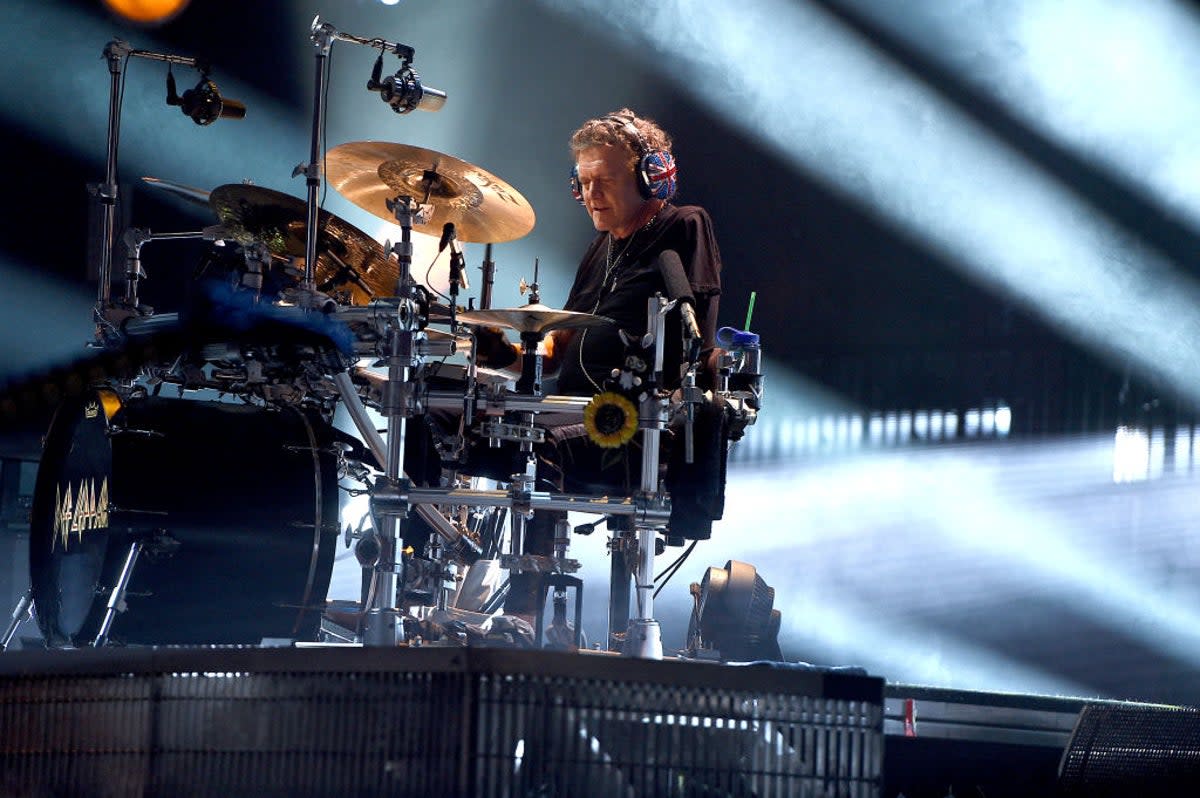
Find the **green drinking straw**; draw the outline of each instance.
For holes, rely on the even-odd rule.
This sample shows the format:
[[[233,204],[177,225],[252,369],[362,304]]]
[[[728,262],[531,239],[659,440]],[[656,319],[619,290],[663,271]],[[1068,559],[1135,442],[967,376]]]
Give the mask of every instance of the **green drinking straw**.
[[[744,328],[745,332],[750,330],[750,324],[756,300],[756,291],[751,291],[748,309]]]

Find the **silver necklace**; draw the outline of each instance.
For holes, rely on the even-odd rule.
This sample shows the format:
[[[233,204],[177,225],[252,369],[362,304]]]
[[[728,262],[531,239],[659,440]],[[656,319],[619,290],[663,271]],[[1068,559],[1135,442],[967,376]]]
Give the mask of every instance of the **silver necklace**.
[[[591,312],[596,313],[601,302],[606,288],[611,291],[615,290],[616,273],[623,257],[630,249],[638,233],[648,229],[656,220],[659,212],[656,212],[646,223],[632,234],[614,258],[613,253],[613,237],[610,231],[607,240],[606,263],[602,284],[597,292],[596,300]],[[599,394],[603,389],[591,377],[584,364],[583,349],[589,329],[585,328],[581,334],[578,350],[578,361],[580,370]],[[612,285],[608,285],[611,277]]]
[[[637,235],[636,231],[628,240],[624,246],[617,254],[615,259],[613,255],[613,238],[611,233],[608,235],[605,272],[601,287],[601,291],[607,287],[610,279],[619,265],[623,256],[627,253]]]
[[[606,287],[615,288],[615,273],[617,272],[623,258],[630,250],[634,241],[639,233],[651,227],[658,217],[657,211],[646,223],[637,230],[633,232],[614,258],[613,253],[613,237],[610,231],[608,235],[607,242],[605,273],[600,290],[601,294]],[[609,286],[609,279],[613,279],[613,285]],[[596,308],[601,301],[598,295]],[[594,307],[592,313],[596,312]]]

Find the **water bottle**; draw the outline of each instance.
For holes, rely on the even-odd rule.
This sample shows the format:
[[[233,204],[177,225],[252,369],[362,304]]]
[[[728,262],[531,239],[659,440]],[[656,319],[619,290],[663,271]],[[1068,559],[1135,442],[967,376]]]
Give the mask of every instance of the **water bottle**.
[[[761,399],[762,389],[761,354],[760,338],[758,334],[729,327],[721,327],[716,334],[717,342],[728,351],[720,364],[720,390],[738,393],[747,393],[752,396],[756,407]]]

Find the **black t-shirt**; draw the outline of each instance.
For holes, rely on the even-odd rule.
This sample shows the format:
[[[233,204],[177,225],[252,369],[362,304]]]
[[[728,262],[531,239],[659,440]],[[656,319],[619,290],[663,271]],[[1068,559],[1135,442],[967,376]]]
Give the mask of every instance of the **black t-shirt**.
[[[702,335],[705,355],[715,344],[718,300],[721,288],[721,259],[708,213],[698,206],[675,206],[667,204],[650,224],[625,239],[613,239],[605,232],[595,237],[582,260],[564,309],[597,314],[611,318],[617,323],[573,332],[559,366],[557,393],[586,395],[597,391],[615,368],[620,367],[625,350],[618,330],[640,336],[646,333],[647,300],[656,293],[668,293],[656,260],[661,253],[672,249],[679,255],[696,301],[696,314]],[[663,377],[667,388],[678,387],[683,356],[680,314],[675,309],[666,318]]]

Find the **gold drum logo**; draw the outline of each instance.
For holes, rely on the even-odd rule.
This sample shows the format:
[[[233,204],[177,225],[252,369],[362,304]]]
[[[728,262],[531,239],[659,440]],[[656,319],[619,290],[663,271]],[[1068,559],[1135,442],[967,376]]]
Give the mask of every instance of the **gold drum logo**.
[[[103,479],[97,491],[94,478],[80,480],[77,490],[73,490],[70,482],[56,488],[56,494],[52,546],[52,550],[60,541],[65,551],[70,547],[72,534],[78,542],[82,540],[83,533],[90,530],[107,528],[109,523],[109,506],[107,478]]]

